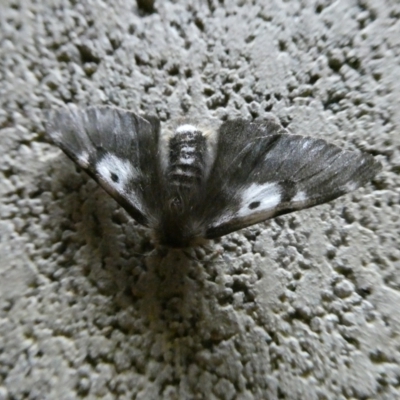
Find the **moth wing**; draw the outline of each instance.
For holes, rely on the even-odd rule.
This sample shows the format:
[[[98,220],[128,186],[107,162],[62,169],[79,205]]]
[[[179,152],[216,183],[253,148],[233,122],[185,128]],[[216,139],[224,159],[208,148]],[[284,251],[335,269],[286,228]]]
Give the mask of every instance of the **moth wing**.
[[[149,215],[149,199],[154,198],[157,175],[156,159],[159,130],[159,122],[155,117],[143,118],[131,112],[117,108],[104,106],[80,109],[72,104],[63,109],[50,112],[46,128],[47,134],[67,155],[100,184],[120,205],[126,209],[136,221],[144,225],[148,225]]]
[[[215,161],[207,184],[206,197],[207,209],[202,210],[203,220],[206,225],[206,237],[215,238],[245,227],[283,214],[317,205],[332,200],[365,184],[380,170],[381,166],[371,155],[358,152],[346,151],[321,139],[290,134],[273,119],[269,119],[263,122],[247,122],[243,120],[236,120],[223,123],[219,129]]]

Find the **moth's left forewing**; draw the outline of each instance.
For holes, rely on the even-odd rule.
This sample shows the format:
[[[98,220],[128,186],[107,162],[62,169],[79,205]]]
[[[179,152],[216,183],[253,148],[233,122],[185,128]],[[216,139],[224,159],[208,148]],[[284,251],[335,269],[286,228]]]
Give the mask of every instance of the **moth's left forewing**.
[[[357,152],[345,151],[323,140],[286,133],[280,125],[273,121],[261,123],[250,123],[239,120],[223,124],[219,133],[216,158],[207,188],[207,203],[211,207],[203,213],[207,216],[208,224],[206,236],[210,238],[217,237],[276,216],[317,205],[332,200],[365,184],[379,171],[380,166],[371,155]]]
[[[143,118],[131,112],[113,107],[101,106],[82,109],[72,104],[59,110],[51,112],[46,127],[47,133],[54,143],[60,147],[65,153],[91,176],[133,216],[136,220],[144,225],[148,225],[152,212],[157,207],[152,205],[158,199],[156,183],[157,179],[157,169],[155,160],[157,156],[159,123],[155,119]]]

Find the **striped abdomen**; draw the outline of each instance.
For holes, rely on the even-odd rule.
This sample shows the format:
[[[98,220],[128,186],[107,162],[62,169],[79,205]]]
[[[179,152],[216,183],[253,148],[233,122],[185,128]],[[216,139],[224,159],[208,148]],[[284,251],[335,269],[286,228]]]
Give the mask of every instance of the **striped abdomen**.
[[[191,189],[198,186],[204,178],[205,164],[206,140],[201,131],[191,125],[183,125],[178,127],[174,135],[169,139],[169,158],[167,174],[169,180],[169,184],[178,188],[187,189]]]

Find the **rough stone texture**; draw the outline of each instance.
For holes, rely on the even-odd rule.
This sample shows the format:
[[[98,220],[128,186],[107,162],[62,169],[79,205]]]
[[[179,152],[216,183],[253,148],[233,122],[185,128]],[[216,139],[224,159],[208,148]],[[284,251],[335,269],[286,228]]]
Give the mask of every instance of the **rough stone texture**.
[[[400,150],[400,5],[397,0],[273,1],[216,0],[196,1],[140,1],[141,9],[132,1],[1,0],[0,106],[0,200],[0,399],[337,399],[400,399]],[[260,118],[271,111],[293,132],[323,137],[348,148],[364,148],[377,156],[385,168],[370,186],[331,203],[270,221],[224,237],[212,246],[189,253],[171,252],[164,254],[153,253],[147,231],[134,223],[116,203],[44,138],[44,110],[68,102],[82,104],[113,104],[142,112],[155,112],[164,120],[190,112],[198,116]]]

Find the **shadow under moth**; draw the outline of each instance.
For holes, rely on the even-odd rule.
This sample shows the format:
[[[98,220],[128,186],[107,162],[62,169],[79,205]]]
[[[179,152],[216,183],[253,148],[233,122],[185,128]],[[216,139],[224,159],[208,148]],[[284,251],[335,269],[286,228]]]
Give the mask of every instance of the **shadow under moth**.
[[[251,122],[240,119],[220,123],[188,119],[174,120],[162,129],[159,119],[153,116],[140,116],[132,112],[114,107],[102,106],[83,109],[71,105],[50,113],[46,129],[52,141],[93,178],[139,223],[151,229],[158,244],[173,247],[187,247],[200,244],[206,239],[213,239],[274,217],[327,202],[364,185],[372,179],[382,167],[370,154],[344,150],[323,140],[289,133],[272,117],[259,122]]]

